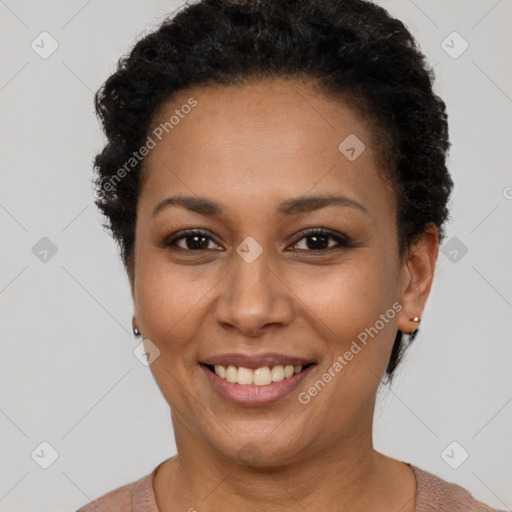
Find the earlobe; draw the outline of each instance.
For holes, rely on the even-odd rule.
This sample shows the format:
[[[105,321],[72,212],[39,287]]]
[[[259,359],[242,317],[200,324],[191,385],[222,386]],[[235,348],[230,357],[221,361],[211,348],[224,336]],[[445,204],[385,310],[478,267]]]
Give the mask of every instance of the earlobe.
[[[405,333],[410,333],[411,337],[411,341],[417,333],[418,324],[431,288],[433,280],[438,251],[438,232],[436,227],[432,222],[424,231],[411,249],[403,268],[402,281],[403,285],[401,299],[403,309],[398,319],[397,324],[399,330]]]

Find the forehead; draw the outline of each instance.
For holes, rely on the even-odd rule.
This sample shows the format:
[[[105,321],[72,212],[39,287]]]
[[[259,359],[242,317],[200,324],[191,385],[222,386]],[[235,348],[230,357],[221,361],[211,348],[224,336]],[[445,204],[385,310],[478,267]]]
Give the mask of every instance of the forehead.
[[[317,85],[298,80],[275,80],[269,81],[254,81],[242,85],[194,87],[180,92],[162,106],[155,115],[149,134],[156,144],[144,161],[144,192],[156,198],[170,192],[216,196],[228,193],[243,200],[302,195],[312,188],[317,192],[332,192],[336,189],[370,202],[376,201],[371,196],[385,188],[374,152],[367,123],[358,112],[341,99],[326,96]]]

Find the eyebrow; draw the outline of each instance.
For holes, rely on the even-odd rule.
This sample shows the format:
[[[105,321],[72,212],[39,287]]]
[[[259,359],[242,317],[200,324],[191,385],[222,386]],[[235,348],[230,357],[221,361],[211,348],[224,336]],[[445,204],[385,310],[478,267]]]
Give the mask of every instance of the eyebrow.
[[[288,199],[280,203],[277,211],[281,215],[289,216],[313,211],[333,205],[355,208],[369,215],[368,210],[361,204],[355,200],[343,195],[334,195],[326,195],[306,196]],[[204,197],[180,196],[173,196],[160,201],[153,210],[152,216],[156,216],[159,212],[168,207],[173,206],[179,206],[193,212],[209,217],[220,216],[224,213],[220,204]]]

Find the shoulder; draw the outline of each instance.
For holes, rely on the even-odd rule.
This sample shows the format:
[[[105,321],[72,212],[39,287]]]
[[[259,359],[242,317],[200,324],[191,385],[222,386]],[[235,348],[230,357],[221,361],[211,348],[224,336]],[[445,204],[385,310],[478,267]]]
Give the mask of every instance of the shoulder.
[[[124,512],[158,512],[156,505],[152,484],[155,471],[135,481],[117,488],[97,498],[75,512],[118,512],[122,510]]]
[[[492,508],[481,502],[476,500],[467,490],[456,484],[448,482],[433,474],[419,468],[411,464],[408,464],[413,471],[416,477],[417,486],[416,495],[416,512],[500,512],[500,510]]]

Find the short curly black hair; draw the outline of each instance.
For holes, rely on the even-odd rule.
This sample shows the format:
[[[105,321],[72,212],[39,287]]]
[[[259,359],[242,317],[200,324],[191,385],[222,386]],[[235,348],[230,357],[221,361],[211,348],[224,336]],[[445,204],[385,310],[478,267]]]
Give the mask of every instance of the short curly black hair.
[[[195,85],[204,86],[240,84],[249,79],[300,78],[320,85],[326,95],[342,98],[367,119],[380,165],[396,194],[399,253],[402,258],[429,224],[434,223],[438,229],[440,243],[444,236],[443,226],[448,218],[447,204],[453,185],[445,163],[449,147],[446,105],[433,91],[434,74],[414,39],[402,22],[390,16],[385,9],[367,0],[200,0],[186,3],[180,10],[164,20],[156,30],[140,39],[129,53],[118,61],[116,70],[95,94],[95,106],[107,139],[104,149],[94,157],[96,194],[96,204],[108,219],[107,227],[118,244],[123,262],[129,275],[132,271],[136,218],[136,207],[144,159],[133,159],[135,152],[144,145],[153,119],[159,108],[177,92]],[[402,333],[398,330],[386,372],[389,381],[404,351]]]

